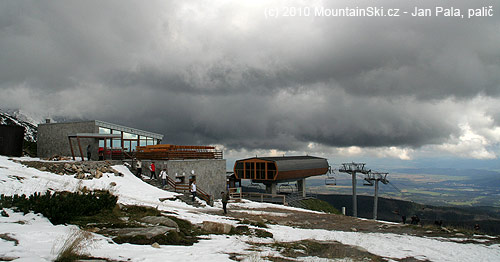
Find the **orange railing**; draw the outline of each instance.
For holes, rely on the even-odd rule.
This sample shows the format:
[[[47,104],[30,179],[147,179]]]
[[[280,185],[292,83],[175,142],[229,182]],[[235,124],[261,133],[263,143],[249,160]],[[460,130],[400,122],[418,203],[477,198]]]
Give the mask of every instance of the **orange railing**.
[[[140,159],[222,159],[223,155],[222,151],[216,150],[216,148],[212,146],[183,146],[175,145],[163,144],[161,145],[137,146],[136,149],[136,157]]]

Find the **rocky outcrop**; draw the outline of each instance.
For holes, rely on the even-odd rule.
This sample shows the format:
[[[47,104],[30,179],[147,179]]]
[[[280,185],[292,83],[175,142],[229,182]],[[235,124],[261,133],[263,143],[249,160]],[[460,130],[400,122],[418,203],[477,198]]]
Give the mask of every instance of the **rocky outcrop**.
[[[216,234],[228,234],[231,230],[232,229],[232,225],[227,224],[223,223],[208,221],[203,221],[201,228],[205,231],[209,233]]]
[[[159,216],[148,216],[140,219],[140,221],[148,224],[153,225],[165,226],[171,228],[176,228],[178,232],[179,231],[179,227],[177,223],[171,219],[167,217]]]
[[[162,226],[153,226],[155,227],[133,228],[120,228],[106,229],[101,232],[107,234],[112,235],[118,237],[130,237],[141,236],[150,239],[154,237],[159,235],[163,235],[171,231],[176,231],[179,229],[178,228]]]
[[[72,175],[79,179],[98,179],[102,177],[105,173],[111,173],[117,176],[123,176],[123,174],[111,168],[112,163],[108,161],[94,161],[72,162],[58,162],[44,161],[46,162],[38,161],[19,161],[24,165],[35,168],[41,171],[49,172],[60,175]]]

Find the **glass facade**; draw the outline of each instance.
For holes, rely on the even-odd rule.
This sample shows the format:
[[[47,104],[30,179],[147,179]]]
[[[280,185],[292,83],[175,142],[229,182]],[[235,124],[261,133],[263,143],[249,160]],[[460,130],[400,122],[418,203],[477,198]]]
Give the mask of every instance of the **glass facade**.
[[[108,139],[99,139],[99,147],[102,148],[106,147],[107,148],[122,148],[122,140],[123,142],[123,149],[128,152],[135,151],[137,146],[141,146],[154,145],[158,144],[159,140],[155,138],[123,131],[119,130],[115,130],[111,128],[99,127],[99,134],[112,134],[121,135],[122,139],[118,138]]]

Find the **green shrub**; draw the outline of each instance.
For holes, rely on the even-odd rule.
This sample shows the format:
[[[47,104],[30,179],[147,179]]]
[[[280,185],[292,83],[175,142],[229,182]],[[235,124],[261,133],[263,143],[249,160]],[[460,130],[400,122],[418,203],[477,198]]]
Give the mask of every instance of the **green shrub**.
[[[116,205],[117,197],[106,191],[87,192],[87,193],[78,192],[74,193],[68,192],[58,192],[52,193],[48,191],[45,194],[35,193],[29,196],[21,195],[8,196],[0,195],[0,208],[14,208],[18,211],[25,213],[32,211],[35,213],[40,213],[46,217],[54,224],[60,224],[67,223],[79,216],[91,216],[96,214],[103,210],[110,210]]]
[[[323,212],[337,214],[342,214],[337,209],[327,202],[322,200],[316,199],[303,199],[305,200],[301,200],[301,202],[305,207],[305,208],[310,210]]]

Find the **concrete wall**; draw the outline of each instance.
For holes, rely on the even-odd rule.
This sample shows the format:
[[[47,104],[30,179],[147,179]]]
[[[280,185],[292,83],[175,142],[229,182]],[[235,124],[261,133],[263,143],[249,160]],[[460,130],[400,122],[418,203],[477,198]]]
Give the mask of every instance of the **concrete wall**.
[[[38,124],[37,151],[38,157],[44,158],[47,157],[51,157],[55,155],[64,156],[71,156],[71,152],[68,139],[68,134],[85,133],[99,133],[99,128],[95,125],[95,121],[87,121],[83,122],[59,123]],[[88,138],[84,139],[80,139],[82,149],[85,159],[87,156],[87,146],[91,143],[92,151],[92,160],[98,160],[98,151],[99,143],[98,139],[93,139]],[[78,144],[76,138],[72,138],[73,149],[76,157],[81,157],[78,147]]]
[[[191,171],[194,170],[194,175],[196,178],[197,187],[205,191],[215,199],[221,199],[220,193],[226,190],[226,160],[214,160],[216,159],[208,160],[203,160],[168,160],[162,161],[158,160],[154,160],[158,176],[162,168],[167,168],[169,177],[175,180],[176,179],[175,174],[179,176],[185,176],[184,181],[188,183],[191,175],[192,177]],[[149,166],[151,162],[150,160],[142,160],[143,168],[143,173],[149,177]]]

